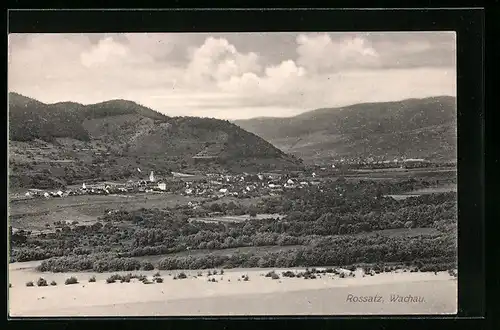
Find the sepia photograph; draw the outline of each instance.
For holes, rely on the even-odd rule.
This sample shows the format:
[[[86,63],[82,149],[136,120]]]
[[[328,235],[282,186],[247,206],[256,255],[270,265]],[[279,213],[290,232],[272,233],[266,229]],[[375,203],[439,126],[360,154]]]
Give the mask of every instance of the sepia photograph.
[[[8,308],[9,317],[333,315],[453,315],[458,311],[457,92],[456,34],[452,31],[349,32],[117,33],[11,33],[8,37]]]

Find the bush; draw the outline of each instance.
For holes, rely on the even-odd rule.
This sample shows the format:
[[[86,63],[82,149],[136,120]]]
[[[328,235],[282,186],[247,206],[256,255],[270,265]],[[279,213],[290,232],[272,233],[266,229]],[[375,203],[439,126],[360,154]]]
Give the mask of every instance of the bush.
[[[29,287],[33,287],[34,285],[33,281],[30,281],[26,283],[26,286]]]
[[[93,276],[89,278],[89,282],[91,283],[96,282],[96,280],[95,276]]]
[[[156,272],[153,276],[154,277],[160,277],[161,276],[160,272]]]
[[[115,283],[116,281],[120,281],[124,278],[122,276],[118,274],[115,274],[111,276],[106,279],[106,283],[111,284],[111,283]]]
[[[9,288],[12,288],[12,284],[10,282],[9,284]]]
[[[147,271],[154,270],[154,266],[151,262],[147,261],[143,261],[141,265],[141,269]]]
[[[131,279],[131,275],[127,275],[122,277],[120,282],[123,283],[130,283]]]
[[[153,282],[147,279],[146,278],[143,282],[142,280],[143,284],[152,284]]]
[[[286,271],[282,273],[283,278],[284,277],[288,277],[292,278],[296,276],[294,272],[290,271]]]
[[[46,280],[42,278],[39,278],[37,281],[37,286],[41,287],[42,286],[48,286],[48,284]]]
[[[178,274],[177,277],[179,279],[186,279],[187,277],[187,275],[183,272],[182,272]]]
[[[272,277],[273,275],[274,273],[275,275],[275,271],[271,271],[269,272],[264,276],[267,277]]]
[[[249,279],[248,275],[246,275],[243,277],[243,281],[249,281]]]
[[[72,276],[72,277],[66,279],[65,281],[65,285],[75,284],[79,283],[78,282],[77,278]]]
[[[55,280],[51,281],[50,285],[52,286],[56,286],[58,284],[54,281]]]
[[[163,283],[163,278],[159,277],[156,277],[155,279],[157,283]]]

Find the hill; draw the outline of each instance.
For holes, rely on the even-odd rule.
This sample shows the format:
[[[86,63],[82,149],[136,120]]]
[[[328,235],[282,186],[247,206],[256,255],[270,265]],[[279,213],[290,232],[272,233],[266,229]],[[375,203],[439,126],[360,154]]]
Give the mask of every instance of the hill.
[[[341,157],[397,157],[401,156],[437,160],[456,160],[456,98],[447,96],[421,99],[409,99],[396,102],[366,103],[343,107],[318,109],[288,118],[260,118],[234,121],[240,127],[265,139],[285,152],[293,154],[310,162],[323,162]]]
[[[259,137],[227,121],[207,118],[187,117],[170,117],[133,102],[124,100],[114,100],[88,105],[71,102],[47,104],[13,93],[9,93],[9,134],[10,138],[9,153],[11,186],[31,187],[58,186],[94,180],[110,180],[144,176],[141,172],[167,173],[171,171],[204,170],[256,171],[289,168],[296,169],[303,165],[295,157],[287,155]],[[202,152],[209,153],[215,157],[213,161],[195,163],[192,157]]]

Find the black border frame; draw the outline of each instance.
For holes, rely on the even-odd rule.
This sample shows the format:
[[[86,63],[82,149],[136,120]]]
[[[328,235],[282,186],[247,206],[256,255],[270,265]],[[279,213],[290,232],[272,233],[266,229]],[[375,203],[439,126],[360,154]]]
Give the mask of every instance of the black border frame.
[[[233,320],[241,326],[243,320],[269,320],[271,324],[290,320],[294,326],[304,325],[303,321],[312,321],[315,326],[326,327],[335,321],[349,319],[357,324],[369,321],[396,319],[415,319],[415,323],[423,324],[424,319],[434,324],[439,319],[453,320],[457,318],[482,318],[485,314],[485,296],[484,207],[485,203],[484,142],[484,35],[485,13],[481,8],[469,9],[434,9],[355,10],[278,9],[270,10],[257,9],[219,10],[212,9],[138,10],[24,10],[7,12],[8,33],[93,32],[240,32],[291,31],[430,31],[444,30],[457,32],[457,94],[458,116],[458,151],[459,249],[459,308],[457,316],[387,316],[345,317],[341,316],[297,317],[282,316],[270,317],[172,317],[160,319],[170,321],[171,326],[184,319],[203,320],[207,324],[214,324],[213,320]],[[12,318],[10,323],[23,324],[33,324],[28,318]],[[66,327],[82,318],[62,319]],[[47,326],[54,327],[53,319],[45,318]],[[83,318],[95,320],[117,320],[117,318]],[[133,319],[148,322],[150,317]],[[122,319],[120,327],[126,322]]]

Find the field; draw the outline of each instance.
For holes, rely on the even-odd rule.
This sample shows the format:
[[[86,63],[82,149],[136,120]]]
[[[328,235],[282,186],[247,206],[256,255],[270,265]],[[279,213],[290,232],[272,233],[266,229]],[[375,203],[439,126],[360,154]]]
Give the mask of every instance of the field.
[[[73,273],[41,274],[19,264],[11,264],[10,269],[9,310],[11,316],[131,316],[206,315],[335,315],[378,314],[455,314],[457,309],[457,281],[445,273],[408,273],[398,272],[384,273],[373,276],[341,278],[332,274],[323,274],[315,280],[305,280],[301,278],[282,278],[275,280],[264,276],[269,269],[236,269],[226,270],[223,275],[207,276],[206,269],[199,278],[199,271],[185,271],[187,279],[173,280],[181,271],[161,271],[164,282],[147,285],[134,280],[129,283],[119,283],[107,284],[105,280],[112,274]],[[54,280],[59,285],[43,287],[26,287],[25,283],[31,280],[36,281],[42,275],[49,283]],[[353,297],[382,297],[379,301],[367,303],[353,302]],[[418,302],[401,302],[393,301],[397,295],[404,297],[413,296]],[[64,279],[75,275],[80,283],[72,285],[64,285]],[[284,270],[298,271],[303,269],[287,269],[275,269],[280,276]],[[140,272],[152,279],[153,271]],[[92,274],[97,278],[95,283],[87,282]],[[207,278],[213,278],[217,282],[209,282]],[[241,280],[248,275],[248,281]]]
[[[272,218],[276,219],[280,219],[284,217],[283,215],[277,214],[257,214],[254,218],[249,215],[230,216],[214,217],[191,218],[189,219],[190,221],[213,222],[241,222],[249,220],[259,220]]]
[[[394,169],[379,169],[357,170],[353,173],[348,173],[344,175],[346,179],[373,180],[385,180],[407,178],[432,178],[447,179],[456,178],[457,174],[457,168],[443,168],[429,169],[425,168],[409,169],[402,169],[396,168]]]
[[[99,216],[103,215],[107,209],[135,210],[141,208],[157,208],[174,207],[178,204],[186,204],[192,201],[199,201],[203,199],[196,197],[186,197],[181,195],[167,194],[143,194],[125,195],[85,195],[69,196],[64,198],[36,199],[11,201],[9,207],[10,225],[19,229],[44,229],[46,224],[52,224],[58,221],[77,221],[81,224],[90,224],[95,222]]]
[[[417,197],[423,195],[433,194],[436,193],[457,192],[457,185],[455,184],[446,184],[441,186],[425,188],[410,191],[402,194],[392,195],[387,195],[395,199],[400,200],[405,199],[411,197]]]

